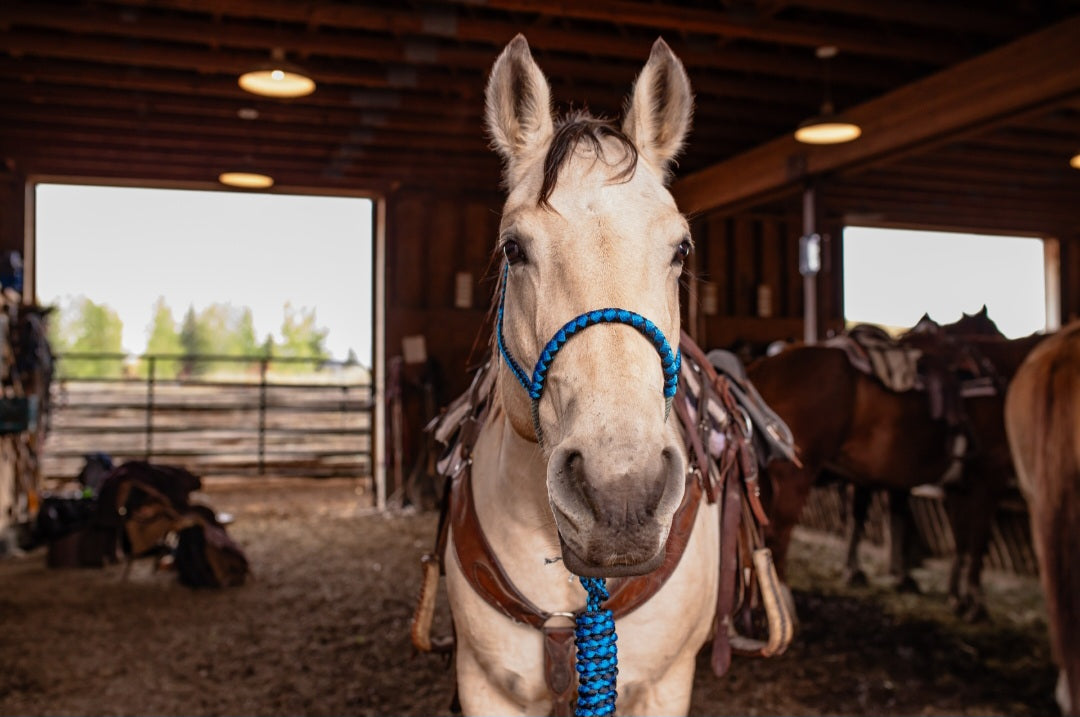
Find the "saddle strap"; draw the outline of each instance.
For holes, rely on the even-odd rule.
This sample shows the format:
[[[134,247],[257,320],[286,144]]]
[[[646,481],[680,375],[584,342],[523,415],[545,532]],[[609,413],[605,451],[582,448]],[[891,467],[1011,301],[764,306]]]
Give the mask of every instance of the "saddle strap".
[[[737,555],[738,545],[738,532],[742,513],[741,494],[742,490],[737,479],[729,470],[723,477],[723,502],[720,513],[720,571],[716,612],[716,630],[712,646],[711,665],[715,675],[722,676],[730,669],[732,648],[729,636],[733,630],[732,615],[734,606],[738,563]]]
[[[544,672],[545,682],[553,699],[552,716],[557,717],[570,717],[574,712],[577,684],[575,665],[575,628],[571,626],[546,626],[542,627],[544,651]]]

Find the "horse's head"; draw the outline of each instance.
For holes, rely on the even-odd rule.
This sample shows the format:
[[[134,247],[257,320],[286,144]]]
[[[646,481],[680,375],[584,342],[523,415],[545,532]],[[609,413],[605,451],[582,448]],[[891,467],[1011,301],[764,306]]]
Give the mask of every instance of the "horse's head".
[[[685,458],[678,434],[668,417],[680,328],[679,279],[691,246],[687,223],[665,187],[669,164],[682,145],[693,110],[687,73],[664,41],[658,40],[632,91],[625,119],[620,126],[579,112],[557,121],[552,117],[549,85],[520,35],[509,44],[494,65],[486,93],[486,118],[494,146],[504,160],[508,196],[501,220],[499,246],[504,256],[504,301],[500,314],[505,355],[499,383],[502,401],[514,430],[525,438],[542,441],[547,463],[547,489],[567,567],[579,575],[608,576],[647,573],[659,565],[673,516],[684,490]],[[556,349],[538,363],[541,380],[530,399],[533,364],[554,344]],[[612,307],[620,310],[596,322],[587,313]],[[580,319],[564,335],[548,344],[573,319]]]

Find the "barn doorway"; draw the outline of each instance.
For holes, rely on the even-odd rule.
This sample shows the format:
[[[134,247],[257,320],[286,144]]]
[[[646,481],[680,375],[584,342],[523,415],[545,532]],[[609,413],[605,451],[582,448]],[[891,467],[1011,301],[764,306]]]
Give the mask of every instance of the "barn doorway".
[[[1056,267],[1046,260],[1051,253],[1044,240],[1038,238],[849,226],[843,232],[843,281],[845,316],[847,323],[874,323],[896,332],[912,327],[926,312],[938,323],[950,323],[960,318],[962,313],[975,314],[985,305],[989,316],[1008,337],[1015,338],[1053,327],[1058,306],[1055,286]]]
[[[376,327],[381,304],[376,287],[378,255],[377,202],[361,196],[320,196],[38,183],[34,195],[34,236],[27,243],[28,280],[39,303],[58,307],[50,323],[50,337],[58,356],[58,413],[50,436],[46,474],[70,478],[85,452],[104,451],[119,459],[138,458],[183,464],[201,475],[277,475],[338,476],[374,473]]]

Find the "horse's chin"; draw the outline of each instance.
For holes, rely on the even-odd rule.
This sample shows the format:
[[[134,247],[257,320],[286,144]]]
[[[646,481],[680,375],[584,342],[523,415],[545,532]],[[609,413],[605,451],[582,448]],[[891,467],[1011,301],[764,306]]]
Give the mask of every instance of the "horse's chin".
[[[598,563],[587,560],[578,555],[568,544],[560,534],[559,539],[561,547],[564,566],[572,573],[584,577],[610,578],[623,577],[629,577],[648,574],[659,568],[664,560],[665,552],[663,542],[654,555],[643,561],[633,563],[616,561],[611,563]]]

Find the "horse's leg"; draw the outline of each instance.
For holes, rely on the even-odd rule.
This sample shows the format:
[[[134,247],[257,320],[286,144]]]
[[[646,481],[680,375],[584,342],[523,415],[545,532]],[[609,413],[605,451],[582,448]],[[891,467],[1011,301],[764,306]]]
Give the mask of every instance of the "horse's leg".
[[[847,539],[848,543],[844,579],[849,586],[864,586],[868,583],[866,575],[860,567],[858,557],[858,548],[864,534],[867,516],[872,498],[873,492],[870,488],[849,483],[847,490],[850,508]]]
[[[772,552],[778,575],[783,581],[786,570],[786,557],[790,542],[793,528],[797,524],[813,483],[814,475],[805,468],[799,468],[788,461],[773,461],[768,469],[772,490],[769,514],[770,525],[767,536],[767,543]]]
[[[946,499],[950,521],[956,543],[956,554],[950,578],[949,599],[957,614],[967,621],[973,622],[985,619],[987,615],[980,583],[983,558],[988,547],[996,503],[992,495],[989,484],[994,479],[973,465],[974,470],[968,473],[967,485],[946,492]]]
[[[914,564],[914,557],[917,553],[915,542],[917,538],[914,519],[910,506],[908,491],[900,489],[893,489],[888,492],[889,518],[889,573],[898,580],[896,588],[899,592],[910,592],[919,593],[920,589],[910,572]]]
[[[548,714],[551,709],[550,701],[524,705],[501,688],[480,663],[468,642],[459,639],[455,651],[455,657],[457,681],[457,695],[462,713],[466,715],[519,715]],[[506,673],[501,678],[512,680],[513,676]]]

